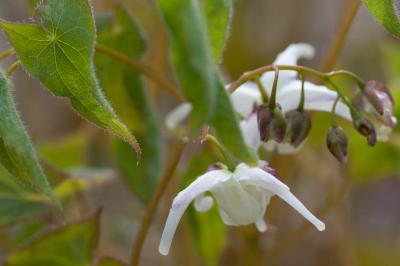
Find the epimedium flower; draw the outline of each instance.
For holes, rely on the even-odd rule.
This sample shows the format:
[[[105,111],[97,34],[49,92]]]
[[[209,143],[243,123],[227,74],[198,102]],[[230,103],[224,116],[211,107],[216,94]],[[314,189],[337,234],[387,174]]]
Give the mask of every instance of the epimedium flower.
[[[237,226],[255,224],[260,233],[267,230],[267,226],[264,220],[264,214],[272,196],[276,195],[286,202],[296,210],[310,222],[320,231],[325,230],[325,224],[317,218],[293,195],[288,187],[278,179],[275,171],[264,161],[261,160],[258,167],[252,167],[244,163],[240,163],[232,173],[224,166],[217,169],[211,170],[199,177],[190,185],[178,194],[173,201],[165,226],[161,239],[159,247],[159,252],[164,255],[168,254],[176,230],[179,222],[185,211],[191,202],[194,201],[194,206],[197,211],[204,212],[209,210],[212,206],[214,198],[217,202],[221,219],[226,225],[233,226]],[[204,195],[207,191],[211,192],[213,197]]]
[[[240,86],[232,93],[231,98],[235,110],[240,114],[243,119],[240,124],[245,141],[251,147],[256,150],[263,144],[260,138],[259,132],[253,130],[257,122],[256,107],[262,105],[262,96],[257,84],[251,81],[248,81]],[[286,70],[280,70],[276,91],[276,102],[280,107],[283,114],[288,115],[291,119],[295,116],[294,112],[299,105],[301,97],[302,83],[296,71]],[[321,111],[330,112],[338,96],[336,92],[324,86],[316,85],[310,82],[304,81],[304,105],[302,109],[312,111]],[[290,44],[283,52],[279,54],[273,63],[275,65],[297,65],[298,59],[313,59],[315,52],[313,46],[305,43]],[[278,143],[274,140],[270,140],[264,145],[267,150],[272,150],[277,149],[279,153],[294,153],[301,147],[305,138],[304,134],[308,132],[309,128],[304,130],[300,130],[301,138],[290,134],[288,141]],[[274,72],[267,72],[260,76],[260,80],[269,95],[272,91],[274,76]],[[350,112],[346,105],[342,101],[338,101],[336,108],[336,114],[350,120],[352,119]],[[299,113],[297,117],[303,116],[305,125],[310,122],[307,116]],[[292,126],[299,125],[298,121],[291,121],[297,123]]]
[[[256,108],[261,102],[261,95],[256,85],[245,83],[236,90],[232,95],[232,97],[243,98],[235,93],[248,96],[242,97],[248,99],[250,95],[257,95],[257,97],[253,97],[253,102],[248,101],[241,104],[245,105],[249,105],[253,108],[249,113],[245,112],[240,113],[244,118],[240,123],[243,136],[247,144],[255,150],[257,150],[262,144],[260,138],[260,134],[258,130],[253,130],[257,125],[257,117]],[[336,92],[321,85],[316,85],[310,82],[304,81],[304,110],[313,111],[318,111],[331,112],[334,104],[338,96]],[[286,114],[297,109],[300,101],[302,82],[301,80],[293,80],[288,82],[281,88],[277,88],[276,102],[280,105],[282,113]],[[274,141],[268,141],[265,146],[269,150],[277,149],[279,153],[292,153],[297,151],[302,145],[302,143],[297,143],[297,147],[285,142],[279,144]],[[339,101],[336,106],[335,111],[336,114],[352,122],[352,117],[349,108],[341,101]],[[245,106],[237,106],[234,110],[246,110]]]

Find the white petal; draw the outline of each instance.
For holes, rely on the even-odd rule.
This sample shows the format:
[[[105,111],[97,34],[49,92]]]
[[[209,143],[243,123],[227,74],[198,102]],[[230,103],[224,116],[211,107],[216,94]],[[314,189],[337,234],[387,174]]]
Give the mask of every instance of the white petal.
[[[257,228],[259,232],[266,232],[268,227],[267,226],[267,225],[263,218],[260,219],[255,222],[257,223],[255,223]]]
[[[239,179],[243,182],[257,186],[263,188],[272,193],[277,195],[290,205],[315,226],[319,231],[323,231],[325,228],[325,224],[318,219],[291,193],[289,188],[275,177],[263,170],[255,167],[251,168],[246,165],[242,164],[241,168],[238,173],[234,172],[234,176],[239,175]]]
[[[233,174],[234,178],[238,180],[239,182],[244,183],[251,184],[256,186],[261,185],[262,188],[266,189],[267,186],[268,190],[274,194],[276,194],[276,191],[289,191],[289,187],[288,187],[278,179],[272,175],[257,167],[250,167],[244,163],[240,163],[236,168]]]
[[[246,119],[241,121],[240,124],[241,131],[246,144],[254,150],[257,151],[261,144],[260,135],[258,127],[257,116],[256,112],[252,112]]]
[[[264,191],[253,186],[244,187],[238,180],[232,178],[227,181],[219,184],[212,188],[211,191],[218,205],[221,218],[226,225],[238,226],[243,225],[252,224],[263,217],[269,198]]]
[[[333,105],[337,98],[337,94],[335,91],[331,90],[324,86],[319,86],[309,82],[305,82],[305,104],[304,106],[305,110],[331,112]],[[293,110],[297,108],[299,104],[301,95],[301,80],[296,80],[289,83],[280,90],[277,95],[277,101],[281,106],[283,112],[287,112]],[[339,101],[336,107],[336,114],[350,121],[352,120],[351,115],[349,109],[343,102]]]
[[[325,229],[325,224],[313,215],[296,197],[289,191],[285,192],[278,192],[277,195],[291,206],[296,210],[305,218],[311,223],[320,231],[324,231]]]
[[[197,212],[206,212],[211,209],[211,208],[213,204],[213,198],[210,196],[206,196],[203,194],[201,194],[194,199],[194,206]]]
[[[290,44],[285,50],[278,55],[273,64],[280,65],[297,65],[298,60],[302,58],[308,59],[312,59],[315,54],[315,50],[313,46],[309,44],[303,43],[299,43],[295,44]],[[287,83],[297,78],[297,71],[286,71],[284,70],[279,72],[278,90]],[[261,76],[261,80],[270,94],[275,74],[274,72],[267,72]]]
[[[210,171],[203,175],[199,177],[190,185],[186,189],[182,191],[176,196],[174,200],[167,219],[161,239],[159,247],[159,252],[163,255],[168,255],[172,240],[179,222],[184,212],[192,200],[199,195],[209,190],[218,183],[223,182],[229,179],[232,175],[229,171],[225,170],[213,170],[215,171]]]
[[[246,82],[240,86],[232,93],[230,97],[235,111],[242,115],[243,117],[247,117],[253,110],[255,104],[261,104],[262,100],[262,98],[257,86],[254,82]]]
[[[192,105],[189,103],[183,103],[179,105],[166,115],[165,120],[165,124],[167,128],[167,129],[172,130],[176,128],[179,124],[185,120],[192,110]]]

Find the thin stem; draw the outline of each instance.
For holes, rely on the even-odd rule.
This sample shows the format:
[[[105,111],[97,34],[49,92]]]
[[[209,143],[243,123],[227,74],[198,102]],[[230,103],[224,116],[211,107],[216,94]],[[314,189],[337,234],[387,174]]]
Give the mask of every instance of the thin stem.
[[[185,143],[180,140],[174,145],[175,149],[171,155],[169,164],[157,188],[157,189],[149,203],[145,214],[143,218],[136,238],[133,246],[131,260],[131,266],[138,266],[139,260],[144,242],[149,229],[153,218],[157,209],[157,207],[173,176],[179,163],[185,147]]]
[[[349,71],[343,70],[333,71],[328,73],[324,73],[311,68],[306,67],[302,66],[284,65],[276,65],[278,66],[271,65],[267,65],[245,73],[238,79],[230,85],[229,89],[228,89],[230,93],[234,92],[239,86],[248,81],[254,79],[262,74],[266,72],[275,71],[275,68],[278,68],[280,70],[290,70],[302,73],[311,75],[326,82],[337,76],[346,76],[354,80],[361,88],[364,87],[364,81],[360,77],[353,73]]]
[[[259,77],[257,77],[256,76],[255,81],[258,87],[260,93],[262,97],[264,103],[267,103],[269,98],[266,90]]]
[[[21,64],[21,61],[18,60],[9,67],[5,75],[7,76],[5,77],[9,77]]]
[[[235,165],[229,157],[225,148],[213,135],[207,134],[202,141],[208,141],[214,145],[212,146],[215,146],[221,154],[223,158],[225,164],[229,166],[227,167],[232,170],[234,169]]]
[[[6,58],[11,55],[15,52],[15,49],[13,48],[11,48],[1,53],[0,54],[0,61],[4,60]]]
[[[340,97],[339,95],[338,95],[332,107],[332,112],[331,110],[332,116],[332,122],[334,126],[337,126],[337,123],[335,117],[336,117],[335,114],[336,109],[337,105],[338,101],[339,103]]]
[[[272,88],[271,95],[269,103],[269,107],[272,109],[275,109],[276,103],[276,95],[277,87],[279,76],[279,70],[278,66],[274,65],[272,67],[274,68],[275,74]]]
[[[361,2],[360,0],[350,0],[345,13],[342,19],[336,34],[330,45],[327,55],[324,60],[322,70],[323,72],[327,72],[332,70],[341,52],[343,47],[350,28],[360,6]]]
[[[305,90],[304,85],[305,87],[305,80],[304,75],[303,73],[299,73],[302,84],[301,82],[301,95],[299,105],[297,109],[297,110],[301,112],[304,111],[305,94]]]
[[[147,77],[152,80],[160,86],[168,91],[180,102],[186,102],[185,98],[180,94],[178,88],[172,83],[156,74],[152,69],[145,65],[134,61],[122,53],[111,48],[105,46],[101,44],[96,44],[95,49],[99,52],[105,54],[122,63],[134,70],[140,72]]]

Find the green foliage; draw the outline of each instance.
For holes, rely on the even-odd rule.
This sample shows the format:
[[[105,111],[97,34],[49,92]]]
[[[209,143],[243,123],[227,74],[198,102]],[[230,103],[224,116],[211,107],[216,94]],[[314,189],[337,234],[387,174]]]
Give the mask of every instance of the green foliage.
[[[207,121],[209,111],[213,108],[210,122],[215,128],[217,136],[221,141],[233,154],[237,158],[244,161],[251,162],[255,162],[255,155],[250,152],[247,146],[244,142],[238,124],[238,120],[234,111],[228,95],[211,59],[210,49],[207,45],[208,39],[207,29],[205,29],[203,17],[199,15],[199,7],[197,1],[165,0],[159,0],[160,6],[171,33],[173,58],[174,65],[183,90],[187,98],[194,106],[193,120],[195,129],[203,123]],[[207,21],[209,28],[211,44],[214,51],[214,60],[221,55],[217,55],[217,51],[221,52],[223,45],[221,41],[224,37],[226,30],[227,22],[223,23],[220,21],[228,21],[227,17],[229,12],[223,12],[223,10],[219,10],[218,15],[220,19],[207,17]],[[206,16],[212,16],[216,9],[220,8],[223,3],[213,3],[218,6],[206,2],[204,8]]]
[[[38,149],[43,159],[50,163],[55,167],[62,169],[70,169],[84,165],[87,161],[87,155],[89,143],[89,137],[85,131],[79,131],[59,139],[45,142],[39,143]]]
[[[257,155],[252,152],[248,147],[244,141],[239,127],[238,120],[229,97],[229,96],[224,87],[222,81],[218,80],[216,81],[218,90],[217,93],[217,103],[218,109],[214,113],[211,122],[215,129],[215,132],[217,136],[221,141],[232,153],[235,157],[243,161],[251,163],[255,163]]]
[[[31,219],[32,217],[36,217],[41,214],[49,208],[49,204],[27,186],[23,186],[12,176],[2,167],[0,167],[0,226],[2,226],[13,223],[18,221]]]
[[[226,238],[226,227],[220,218],[216,204],[214,204],[213,208],[207,212],[203,213],[195,211],[193,207],[189,207],[187,214],[189,218],[189,223],[191,231],[195,240],[195,246],[199,253],[210,266],[217,265],[218,259],[225,244]],[[184,182],[183,187],[187,187],[191,183],[200,175],[204,174],[209,165],[214,163],[218,160],[205,150],[198,155],[192,158],[184,174]]]
[[[208,122],[215,107],[215,100],[217,89],[215,79],[215,69],[208,44],[207,33],[199,5],[197,0],[159,0],[158,2],[160,7],[169,31],[171,40],[172,62],[181,88],[187,98],[193,105],[193,111],[191,117],[191,122],[193,131],[197,131],[204,123]]]
[[[396,9],[394,1],[390,0],[364,0],[364,2],[369,11],[379,23],[387,29],[391,33],[396,37],[400,37],[400,23],[398,11]]]
[[[143,201],[147,202],[151,197],[160,177],[162,164],[161,155],[162,146],[161,141],[159,123],[156,111],[146,93],[142,79],[139,74],[131,70],[124,65],[100,54],[96,54],[95,60],[101,84],[104,86],[105,93],[116,107],[117,112],[127,124],[130,129],[142,140],[141,145],[143,152],[141,161],[139,165],[135,164],[132,160],[134,154],[127,144],[118,140],[114,140],[113,145],[114,156],[117,164],[126,182],[135,194],[139,196]],[[130,58],[138,60],[142,57],[146,49],[146,43],[143,34],[135,21],[126,10],[121,6],[117,6],[115,13],[115,22],[110,26],[103,26],[104,30],[99,32],[99,42],[103,43],[123,53]]]
[[[131,144],[140,156],[140,148],[135,138],[124,124],[118,118],[99,87],[93,68],[92,58],[95,40],[95,27],[90,6],[88,1],[74,0],[48,0],[35,11],[35,22],[31,24],[0,21],[0,26],[7,34],[20,59],[28,71],[37,78],[50,90],[57,96],[67,97],[78,112],[92,122],[118,136]]]
[[[41,167],[28,135],[20,119],[14,104],[8,82],[4,75],[0,71],[0,162],[12,175],[26,185],[31,186],[37,191],[44,193],[52,199],[57,206],[58,202],[53,193],[45,175]]]
[[[69,225],[50,234],[19,251],[7,259],[5,263],[6,266],[42,266],[46,265],[57,266],[89,266],[93,257],[93,253],[96,247],[98,239],[99,221],[99,214],[95,217],[83,222]]]
[[[233,6],[232,0],[207,0],[203,2],[203,12],[206,21],[209,34],[209,38],[211,53],[215,63],[217,63],[221,57],[226,40],[229,34],[229,24],[232,14],[233,10]]]

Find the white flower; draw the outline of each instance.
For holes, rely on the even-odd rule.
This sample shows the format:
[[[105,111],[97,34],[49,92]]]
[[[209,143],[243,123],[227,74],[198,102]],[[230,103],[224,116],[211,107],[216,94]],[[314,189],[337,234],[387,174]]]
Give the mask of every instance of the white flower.
[[[245,225],[254,223],[259,231],[263,232],[267,230],[267,226],[264,220],[264,216],[266,209],[271,197],[276,195],[282,199],[290,205],[314,225],[320,231],[325,230],[325,224],[318,219],[292,194],[287,186],[276,178],[266,170],[266,162],[261,162],[259,167],[251,167],[243,163],[239,164],[233,172],[223,169],[210,171],[199,177],[189,186],[175,197],[162,235],[159,247],[159,252],[164,255],[168,254],[176,229],[181,218],[186,209],[193,200],[195,201],[195,208],[199,211],[207,211],[212,207],[213,201],[212,197],[203,195],[209,190],[217,202],[220,215],[223,221],[226,225],[235,226]]]
[[[256,150],[262,145],[261,141],[256,142],[255,140],[259,134],[258,130],[250,130],[257,121],[257,117],[254,111],[254,107],[262,103],[262,97],[257,86],[254,82],[249,81],[243,84],[235,90],[231,97],[234,108],[241,116],[245,118],[240,124],[243,136],[247,144],[251,147]],[[297,72],[286,70],[280,70],[279,75],[276,100],[282,108],[282,112],[286,113],[297,108],[300,102],[301,90],[301,80],[298,79]],[[324,86],[319,86],[309,82],[305,82],[304,86],[305,94],[305,100],[304,109],[312,111],[321,111],[330,112],[337,97],[337,93]],[[314,49],[311,45],[303,43],[289,45],[283,52],[279,54],[274,62],[277,65],[296,65],[298,60],[302,58],[311,59],[314,55]],[[269,150],[277,149],[279,153],[293,153],[299,150],[302,145],[295,147],[287,143],[279,144],[272,140],[264,146]],[[270,95],[274,78],[274,72],[267,72],[262,75],[260,79],[268,93]],[[351,117],[349,109],[343,102],[339,101],[336,110],[337,114],[351,121]]]

